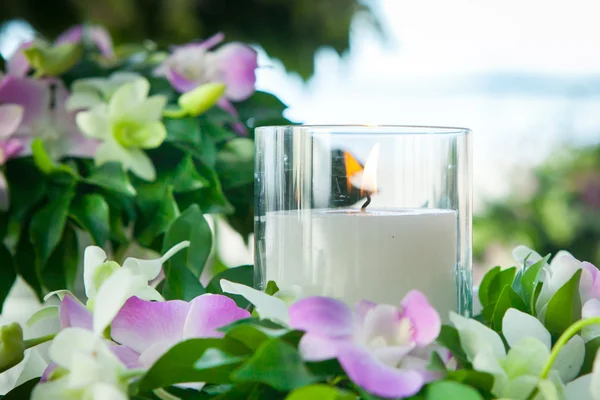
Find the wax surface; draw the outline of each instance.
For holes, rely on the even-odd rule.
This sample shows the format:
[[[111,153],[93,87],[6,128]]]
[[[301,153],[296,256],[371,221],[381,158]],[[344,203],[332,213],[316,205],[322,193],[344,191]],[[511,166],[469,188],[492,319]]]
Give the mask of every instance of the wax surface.
[[[275,280],[281,288],[298,284],[303,290],[303,295],[324,295],[336,297],[352,305],[362,298],[381,303],[399,305],[402,298],[410,289],[418,289],[425,293],[446,321],[449,310],[456,310],[457,298],[456,271],[457,249],[457,213],[451,210],[426,209],[368,210],[364,212],[353,210],[319,210],[274,212],[266,214],[266,280]]]

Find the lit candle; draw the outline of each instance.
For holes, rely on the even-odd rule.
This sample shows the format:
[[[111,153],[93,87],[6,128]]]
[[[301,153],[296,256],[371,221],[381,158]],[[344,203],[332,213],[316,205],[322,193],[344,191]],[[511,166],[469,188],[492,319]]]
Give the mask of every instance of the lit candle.
[[[266,214],[266,279],[276,281],[280,287],[301,286],[304,295],[325,295],[339,298],[349,303],[364,299],[382,303],[397,305],[409,290],[418,289],[425,293],[444,318],[450,310],[456,310],[457,300],[456,270],[457,250],[457,213],[452,210],[430,209],[372,209],[369,205],[371,198],[377,191],[377,160],[379,149],[377,144],[371,152],[362,171],[349,171],[348,176],[353,180],[361,178],[361,191],[365,192],[367,199],[362,208],[297,210],[270,212]]]

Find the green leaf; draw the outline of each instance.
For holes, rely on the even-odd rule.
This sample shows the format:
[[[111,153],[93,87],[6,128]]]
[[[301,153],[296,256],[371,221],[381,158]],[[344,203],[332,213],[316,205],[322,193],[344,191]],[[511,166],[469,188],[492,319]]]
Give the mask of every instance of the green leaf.
[[[591,340],[585,343],[585,356],[583,364],[579,373],[580,376],[587,374],[592,372],[592,370],[595,359],[597,353],[600,348],[600,337],[596,337]]]
[[[426,391],[426,400],[483,400],[483,397],[473,388],[457,382],[451,381],[437,381],[427,386]]]
[[[16,273],[14,260],[12,255],[8,249],[3,245],[5,244],[0,244],[0,309],[1,311],[4,302],[17,277]]]
[[[481,304],[484,307],[490,303],[488,293],[490,285],[492,281],[497,275],[501,270],[501,266],[496,266],[488,271],[484,276],[480,284],[478,293]]]
[[[20,237],[15,250],[15,261],[17,272],[34,290],[40,299],[40,301],[43,297],[43,291],[41,277],[41,271],[42,265],[36,262],[35,251],[29,235],[22,234]]]
[[[516,274],[516,267],[512,267],[501,271],[494,276],[491,281],[487,291],[488,303],[486,304],[495,304],[506,286],[512,286],[513,281]]]
[[[78,174],[72,168],[65,164],[59,164],[55,163],[46,151],[41,137],[33,140],[31,145],[32,153],[35,165],[46,175],[65,175],[65,174],[71,178],[76,179]]]
[[[8,190],[10,202],[10,219],[20,224],[34,206],[41,202],[46,191],[47,183],[47,177],[41,173],[32,162],[31,159],[20,158],[9,160],[6,165],[6,177],[8,184]],[[22,178],[27,176],[27,180]]]
[[[226,361],[223,366],[215,366],[204,369],[196,369],[195,366],[208,349],[216,349],[230,356],[244,356],[249,351],[242,345],[226,339],[200,338],[196,339],[189,339],[174,346],[158,360],[142,378],[139,385],[141,392],[161,387],[166,387],[177,383],[194,382],[225,383],[230,382],[229,374],[237,364]]]
[[[71,212],[76,221],[90,233],[96,245],[102,247],[109,238],[110,234],[109,207],[104,198],[98,194],[91,194],[75,198],[70,207]]]
[[[1,400],[22,400],[31,398],[31,393],[33,389],[39,381],[40,379],[39,377],[27,381],[16,387],[6,394]]]
[[[582,270],[578,270],[551,298],[547,306],[544,324],[551,334],[556,338],[560,335],[574,322],[581,319],[581,301],[579,293],[579,283]]]
[[[531,298],[530,308],[531,312],[531,315],[537,317],[536,306],[537,301],[541,293],[543,287],[543,283],[541,282],[537,282]]]
[[[272,295],[276,294],[280,290],[275,281],[268,281],[268,282],[265,289],[265,293],[272,296]]]
[[[493,314],[492,319],[492,328],[498,332],[502,332],[502,320],[506,311],[510,308],[514,308],[523,312],[526,312],[526,306],[521,298],[514,290],[511,286],[505,286],[502,292],[495,305]]]
[[[437,339],[437,342],[448,349],[456,360],[459,366],[463,368],[470,368],[470,364],[460,342],[460,338],[457,329],[451,326],[447,325],[443,325],[441,329],[440,333]]]
[[[513,284],[513,288],[517,294],[521,297],[527,306],[530,307],[532,298],[535,290],[535,286],[538,281],[539,270],[546,264],[550,256],[548,255],[536,263],[528,267],[524,267],[520,269],[515,278]],[[531,309],[529,307],[527,311],[528,313]]]
[[[137,187],[138,195],[136,198],[140,213],[134,227],[134,234],[139,243],[147,247],[151,247],[152,242],[159,236],[167,231],[169,224],[179,215],[179,209],[174,197],[172,186],[165,185],[165,182],[157,182],[150,183],[142,183]]]
[[[248,361],[244,363],[241,367],[232,373],[231,378],[238,382],[257,382],[266,384],[277,390],[284,391],[288,391],[309,385],[315,382],[316,378],[312,375],[303,362],[297,350],[293,347],[280,339],[271,339],[264,342],[256,351]]]
[[[196,167],[201,176],[207,180],[209,186],[204,188],[184,193],[178,193],[177,196],[178,203],[183,210],[193,204],[198,204],[203,213],[208,214],[228,214],[233,212],[234,208],[230,203],[223,192],[218,176],[213,169],[200,163],[196,163]]]
[[[251,139],[245,138],[237,138],[226,143],[218,154],[215,168],[220,178],[223,187],[227,188],[245,185],[254,181],[254,143]]]
[[[183,268],[173,267],[171,264],[167,263],[164,268],[165,278],[162,289],[162,295],[168,300],[179,300],[190,301],[200,295],[205,293],[205,289],[200,282],[199,278],[194,275],[188,268]]]
[[[466,369],[459,370],[453,371],[448,371],[446,379],[462,383],[481,390],[487,392],[491,391],[494,383],[494,376],[489,373]]]
[[[179,193],[192,191],[203,188],[209,185],[208,180],[199,174],[195,166],[191,155],[187,153],[177,165],[177,166],[169,171],[168,178],[173,184],[174,192]]]
[[[334,386],[330,386],[323,384],[316,384],[297,389],[291,392],[284,400],[313,400],[317,399],[322,400],[355,400],[357,395],[344,391],[343,391]]]
[[[447,371],[446,365],[441,357],[438,352],[434,351],[432,351],[430,356],[430,360],[426,370],[428,370],[432,371],[445,372]]]
[[[249,318],[247,319],[239,320],[228,326],[219,329],[219,331],[226,332],[226,336],[246,345],[249,349],[256,350],[267,340],[273,338],[280,338],[291,332],[291,330],[268,320],[260,320],[257,318]]]
[[[49,291],[60,290],[65,288],[71,291],[75,291],[75,285],[77,274],[77,269],[79,261],[79,248],[77,236],[75,231],[68,223],[65,227],[63,235],[57,247],[56,247],[43,267],[41,275],[45,288]]]
[[[238,111],[241,120],[246,122],[252,128],[257,126],[274,125],[289,125],[288,121],[282,116],[283,111],[288,107],[275,96],[264,92],[258,91],[247,100],[242,102],[236,103],[236,110]]]
[[[233,299],[240,308],[247,308],[249,304],[247,300],[241,296],[224,293],[221,289],[220,283],[221,279],[225,279],[237,283],[252,287],[254,283],[254,268],[251,264],[237,267],[230,268],[214,276],[210,281],[206,288],[207,292],[211,293],[227,295]]]
[[[229,114],[225,113],[224,118],[216,118],[208,114],[212,114],[216,111],[222,111],[218,108],[213,108],[207,115],[199,117],[200,127],[204,137],[208,137],[215,143],[219,143],[236,138],[238,135],[230,129],[218,123],[218,119],[222,119],[221,123],[231,123],[235,122]]]
[[[212,232],[203,214],[197,205],[192,205],[174,220],[169,226],[163,242],[163,253],[167,251],[173,246],[185,240],[190,240],[190,246],[176,254],[168,261],[172,268],[188,268],[197,278],[201,275],[212,248]]]
[[[29,229],[30,238],[35,250],[36,260],[40,267],[44,265],[49,256],[58,244],[62,236],[68,213],[70,203],[75,194],[71,191],[68,191],[45,206],[32,217]]]
[[[199,144],[201,139],[200,127],[196,118],[190,117],[186,117],[182,118],[164,118],[163,122],[167,130],[167,136],[166,141],[171,142],[181,142],[195,144]]]
[[[114,193],[127,196],[135,196],[136,192],[121,164],[116,162],[109,162],[98,167],[85,181],[89,184],[97,186]]]

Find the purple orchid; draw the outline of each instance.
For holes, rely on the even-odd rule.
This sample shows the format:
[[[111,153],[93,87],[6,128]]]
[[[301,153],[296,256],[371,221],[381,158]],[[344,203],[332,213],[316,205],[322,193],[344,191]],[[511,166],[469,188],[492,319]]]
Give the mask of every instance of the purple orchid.
[[[23,150],[24,146],[21,140],[17,139],[11,137],[16,131],[22,121],[24,112],[23,107],[16,104],[5,104],[0,106],[0,165],[3,165],[7,160],[16,156]]]
[[[299,349],[304,359],[311,361],[320,361],[336,357],[351,380],[371,393],[383,397],[408,397],[417,393],[425,383],[434,378],[431,371],[427,370],[428,359],[423,354],[431,354],[428,350],[440,332],[441,322],[439,315],[421,292],[411,290],[403,300],[400,309],[390,305],[379,305],[366,301],[361,301],[353,311],[341,301],[325,297],[312,297],[301,300],[289,307],[290,325],[296,329],[306,332],[300,342]]]
[[[132,349],[139,354],[139,364],[146,367],[151,365],[170,348],[185,339],[201,337],[210,337],[217,338],[225,335],[217,329],[238,320],[250,317],[250,312],[238,307],[233,300],[223,295],[211,294],[205,294],[197,297],[189,303],[181,300],[174,300],[162,302],[154,302],[142,300],[136,297],[131,297],[125,304],[112,322],[111,331],[112,338],[118,343]]]
[[[91,41],[98,49],[103,56],[107,58],[113,58],[115,55],[111,36],[107,30],[100,26],[94,26],[76,25],[63,32],[55,41],[55,45],[59,45],[65,43],[78,43],[87,35]]]

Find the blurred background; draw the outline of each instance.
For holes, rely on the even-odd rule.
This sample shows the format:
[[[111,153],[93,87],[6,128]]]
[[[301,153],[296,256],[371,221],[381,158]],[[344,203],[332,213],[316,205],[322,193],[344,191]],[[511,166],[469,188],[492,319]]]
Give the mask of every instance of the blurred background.
[[[467,0],[179,0],[5,0],[0,3],[0,54],[8,57],[20,42],[36,35],[33,28],[51,39],[73,24],[85,21],[102,24],[110,30],[117,44],[148,39],[162,45],[181,43],[223,31],[228,39],[251,43],[260,53],[257,88],[276,94],[289,106],[286,116],[297,123],[360,123],[464,126],[473,129],[474,190],[474,253],[479,277],[482,270],[497,264],[511,265],[511,248],[524,243],[544,254],[567,248],[578,258],[600,264],[600,63],[598,14],[600,5],[596,0],[505,0],[501,2],[478,2]],[[249,247],[224,224],[218,224],[227,252],[220,252],[226,264],[251,262]]]

